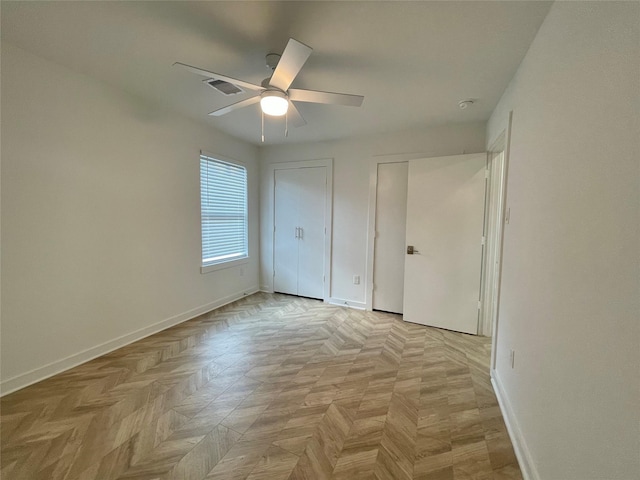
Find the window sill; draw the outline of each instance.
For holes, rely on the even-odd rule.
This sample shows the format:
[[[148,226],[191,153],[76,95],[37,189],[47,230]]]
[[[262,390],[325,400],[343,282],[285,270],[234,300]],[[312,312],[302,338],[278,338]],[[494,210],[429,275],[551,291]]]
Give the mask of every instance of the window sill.
[[[238,266],[247,264],[249,261],[249,256],[243,257],[235,260],[213,264],[209,265],[201,266],[200,270],[201,274],[206,274],[212,272],[230,268]]]

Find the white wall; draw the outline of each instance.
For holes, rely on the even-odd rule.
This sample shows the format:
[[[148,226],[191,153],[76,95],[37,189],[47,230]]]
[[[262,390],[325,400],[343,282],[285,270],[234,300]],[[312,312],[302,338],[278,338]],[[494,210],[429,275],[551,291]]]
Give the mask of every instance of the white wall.
[[[503,275],[497,343],[497,368],[495,373],[514,426],[521,451],[531,463],[525,466],[531,478],[547,480],[640,479],[640,332],[639,236],[640,124],[640,3],[560,2],[554,4],[525,58],[488,124],[488,145],[505,128],[509,110],[514,110],[507,201],[512,216],[505,230]],[[515,369],[509,368],[509,349],[515,349]]]
[[[146,104],[142,100],[113,89],[92,78],[80,75],[3,42],[2,49],[2,364],[2,385],[5,393],[176,322],[193,316],[258,288],[258,186],[257,149],[207,127]],[[251,260],[248,265],[200,275],[199,149],[247,162],[249,177],[250,243]]]
[[[485,123],[461,123],[461,124],[430,128],[417,128],[409,131],[330,142],[265,147],[260,150],[261,169],[261,287],[266,290],[272,290],[273,259],[272,255],[273,203],[273,179],[268,177],[269,163],[334,158],[333,177],[333,222],[331,298],[341,303],[346,301],[351,305],[365,307],[366,281],[369,179],[370,165],[378,161],[376,156],[387,155],[419,153],[426,157],[431,157],[484,151]],[[361,275],[360,285],[353,285],[353,275]]]

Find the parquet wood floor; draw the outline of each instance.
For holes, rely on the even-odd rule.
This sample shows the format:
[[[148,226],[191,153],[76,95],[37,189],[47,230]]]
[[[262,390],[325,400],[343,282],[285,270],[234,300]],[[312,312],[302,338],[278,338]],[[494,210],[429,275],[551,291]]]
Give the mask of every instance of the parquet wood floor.
[[[330,306],[314,300],[259,293],[142,340],[1,399],[1,470],[3,479],[130,480],[388,479],[479,480],[522,479],[488,375],[490,340],[406,323],[399,316]]]

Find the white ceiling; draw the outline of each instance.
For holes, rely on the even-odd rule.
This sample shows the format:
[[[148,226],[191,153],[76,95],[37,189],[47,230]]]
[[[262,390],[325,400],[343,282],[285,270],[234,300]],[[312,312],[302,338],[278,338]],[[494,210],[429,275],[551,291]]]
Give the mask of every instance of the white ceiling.
[[[315,49],[291,87],[365,95],[362,108],[298,103],[299,109],[309,124],[291,131],[285,139],[283,120],[267,118],[267,144],[317,141],[456,122],[487,120],[531,43],[550,6],[550,2],[533,1],[353,2],[163,2],[159,1],[85,2],[15,2],[1,1],[2,40],[53,61],[201,121],[254,144],[260,144],[260,111],[257,104],[221,117],[209,117],[206,113],[251,95],[225,97],[202,83],[200,77],[171,65],[178,61],[258,84],[269,74],[264,57],[269,52],[281,53],[291,36]],[[457,102],[468,97],[477,100],[473,107],[460,111]]]

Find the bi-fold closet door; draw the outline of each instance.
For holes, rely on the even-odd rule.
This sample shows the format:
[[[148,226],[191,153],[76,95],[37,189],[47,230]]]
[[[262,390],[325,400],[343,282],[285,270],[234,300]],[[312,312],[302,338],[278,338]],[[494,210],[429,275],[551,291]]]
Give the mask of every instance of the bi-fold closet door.
[[[275,170],[274,227],[274,291],[307,297],[322,299],[324,295],[325,223],[325,203],[327,183],[327,167],[310,167]]]

